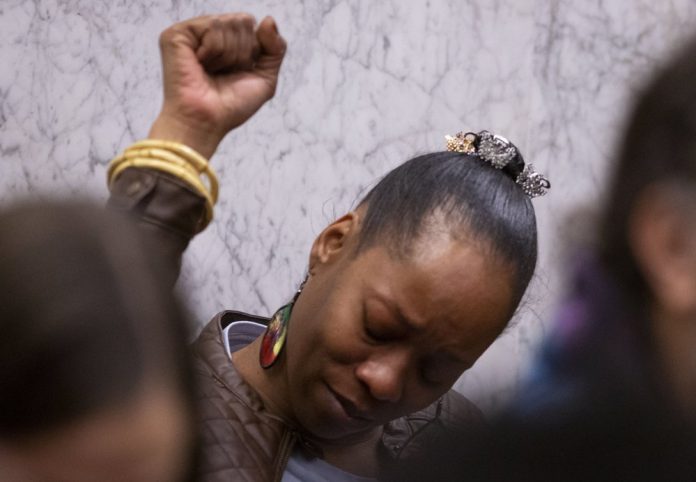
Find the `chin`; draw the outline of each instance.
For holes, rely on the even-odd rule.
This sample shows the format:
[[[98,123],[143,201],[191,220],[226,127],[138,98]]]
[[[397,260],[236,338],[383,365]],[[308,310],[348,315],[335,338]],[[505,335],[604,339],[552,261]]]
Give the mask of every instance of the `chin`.
[[[352,418],[343,410],[340,404],[328,393],[322,393],[315,396],[308,405],[306,398],[303,404],[304,410],[296,415],[298,421],[305,430],[314,437],[321,440],[332,441],[350,440],[362,438],[382,424],[375,421],[370,421]]]
[[[303,425],[311,436],[320,441],[325,441],[329,443],[334,443],[351,442],[367,438],[374,430],[376,426],[372,425],[358,429],[351,427],[340,426],[336,424],[331,425],[325,424],[317,424],[312,427]]]

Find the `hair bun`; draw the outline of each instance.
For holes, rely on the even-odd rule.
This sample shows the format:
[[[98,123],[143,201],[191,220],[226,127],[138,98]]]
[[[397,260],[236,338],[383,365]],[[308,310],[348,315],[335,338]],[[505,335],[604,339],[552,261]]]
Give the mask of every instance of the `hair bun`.
[[[496,169],[501,170],[520,186],[527,195],[531,198],[545,195],[551,186],[550,182],[541,174],[535,171],[531,164],[526,164],[522,155],[517,147],[507,139],[501,136],[495,135],[483,129],[480,133],[466,132],[460,132],[453,136],[445,135],[447,151],[456,152],[476,156]]]

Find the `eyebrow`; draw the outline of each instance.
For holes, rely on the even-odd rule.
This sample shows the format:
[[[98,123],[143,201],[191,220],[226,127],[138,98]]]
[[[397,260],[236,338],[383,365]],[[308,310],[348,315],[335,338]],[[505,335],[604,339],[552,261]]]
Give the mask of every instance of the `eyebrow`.
[[[383,305],[399,324],[408,329],[409,331],[416,332],[422,331],[422,328],[412,319],[406,316],[394,300],[388,298],[383,294],[378,291],[375,291],[372,296],[376,301]],[[366,316],[367,308],[367,303],[363,303],[363,310]]]
[[[423,331],[423,328],[414,321],[404,314],[402,310],[394,303],[389,303],[380,296],[379,298],[390,310],[394,312],[399,323],[406,326],[410,330],[416,333]],[[470,369],[475,363],[471,361],[467,356],[463,357],[456,353],[450,350],[444,350],[439,352],[439,355],[447,361],[449,361],[466,365],[466,370]]]

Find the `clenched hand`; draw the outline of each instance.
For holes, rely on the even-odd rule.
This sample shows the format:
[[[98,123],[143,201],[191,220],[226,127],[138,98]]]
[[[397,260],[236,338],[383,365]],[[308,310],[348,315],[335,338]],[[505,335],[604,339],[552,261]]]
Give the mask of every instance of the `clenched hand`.
[[[181,142],[188,145],[207,157],[211,157],[220,142],[228,132],[246,121],[275,93],[280,68],[286,49],[286,43],[279,34],[274,20],[267,16],[257,26],[254,17],[246,14],[227,14],[199,17],[173,25],[161,34],[160,45],[163,67],[164,105],[150,132],[150,137]]]

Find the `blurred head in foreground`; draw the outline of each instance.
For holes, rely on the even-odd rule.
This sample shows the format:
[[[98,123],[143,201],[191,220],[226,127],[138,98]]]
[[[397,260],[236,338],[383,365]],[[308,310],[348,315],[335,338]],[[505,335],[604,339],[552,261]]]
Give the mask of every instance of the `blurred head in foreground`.
[[[114,213],[79,203],[21,204],[0,213],[0,478],[4,481],[180,481],[187,480],[194,450],[192,423],[192,390],[186,348],[186,327],[183,312],[159,274],[155,260],[146,252],[134,226]]]
[[[630,117],[610,186],[599,229],[599,262],[616,288],[624,308],[634,321],[633,328],[670,396],[684,416],[693,418],[696,404],[696,249],[696,83],[696,38],[694,38],[652,79],[638,99]]]

